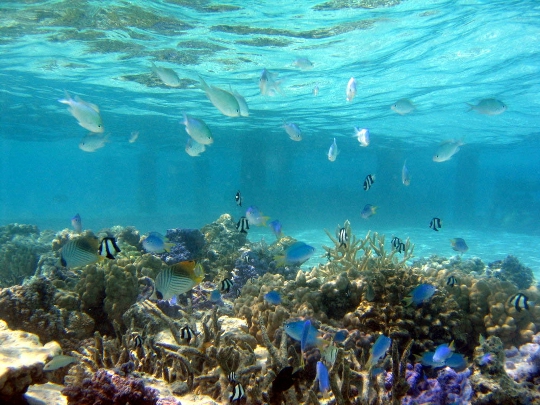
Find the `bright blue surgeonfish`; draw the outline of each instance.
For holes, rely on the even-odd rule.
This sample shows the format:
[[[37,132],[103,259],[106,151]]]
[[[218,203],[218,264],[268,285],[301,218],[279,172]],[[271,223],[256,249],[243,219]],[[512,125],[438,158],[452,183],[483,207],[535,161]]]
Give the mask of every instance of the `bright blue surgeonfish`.
[[[449,343],[451,344],[446,343],[439,345],[436,349],[433,357],[433,361],[437,363],[446,361],[452,354],[455,348],[453,342]]]
[[[328,392],[330,388],[329,375],[327,367],[320,361],[318,361],[316,367],[316,380],[318,380],[319,386],[319,390],[323,395],[327,393]]]
[[[367,367],[370,368],[376,364],[385,354],[389,348],[391,344],[391,339],[381,334],[376,341],[370,350],[370,355],[367,362]]]
[[[301,341],[305,326],[307,321],[305,320],[301,320],[297,321],[291,321],[285,324],[285,331],[288,336],[297,341]],[[304,342],[305,347],[317,346],[323,343],[322,339],[319,336],[319,331],[310,322],[308,330],[307,335]]]
[[[266,222],[269,218],[268,216],[264,216],[262,212],[256,207],[255,206],[251,206],[246,210],[246,214],[245,216],[248,220],[251,225],[258,226],[266,226]]]
[[[275,291],[271,291],[264,295],[265,302],[266,301],[270,304],[275,305],[279,305],[281,302],[281,295],[279,292]]]
[[[285,250],[285,256],[276,256],[275,258],[279,265],[288,265],[301,264],[309,259],[313,255],[315,248],[303,242],[296,242]]]
[[[436,290],[435,286],[428,284],[420,284],[410,292],[408,296],[404,298],[403,302],[406,302],[407,306],[411,305],[413,302],[417,306],[429,300],[434,294]]]
[[[272,220],[268,225],[278,240],[283,236],[282,229],[282,225],[279,220]]]

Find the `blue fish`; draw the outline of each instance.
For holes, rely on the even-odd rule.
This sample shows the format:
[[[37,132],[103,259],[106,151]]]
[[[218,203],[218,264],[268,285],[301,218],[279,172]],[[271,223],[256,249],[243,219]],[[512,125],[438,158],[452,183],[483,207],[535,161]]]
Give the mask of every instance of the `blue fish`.
[[[458,252],[461,254],[465,253],[469,248],[468,247],[464,239],[460,238],[455,238],[450,240],[451,244],[453,250]]]
[[[376,341],[370,350],[370,355],[368,359],[367,364],[368,368],[370,368],[376,364],[385,354],[389,348],[391,344],[392,340],[384,335],[381,334]]]
[[[479,359],[478,363],[480,366],[484,366],[493,362],[496,358],[496,357],[493,353],[489,352],[485,354]]]
[[[73,217],[71,219],[71,223],[75,232],[77,233],[81,233],[82,231],[82,223],[80,215],[78,213]]]
[[[438,363],[433,361],[433,357],[435,353],[436,352],[425,352],[420,356],[415,355],[416,359],[416,361],[420,362],[421,364],[425,366],[437,368],[440,367],[444,367],[445,364],[441,362]]]
[[[142,242],[142,246],[147,252],[154,253],[162,253],[168,251],[174,244],[166,242],[166,238],[157,232],[150,232]]]
[[[275,291],[271,291],[264,295],[264,300],[273,305],[279,305],[281,302],[281,295],[279,292]]]
[[[301,341],[300,339],[301,345],[301,351],[303,354],[308,346],[308,336],[310,331],[311,325],[311,321],[307,319],[304,323],[302,330]]]
[[[268,225],[278,240],[283,236],[282,229],[282,225],[280,221],[278,220],[272,220]]]
[[[467,369],[467,362],[462,354],[456,353],[452,353],[452,354],[447,360],[446,358],[445,365],[449,367],[450,367],[456,371],[463,371],[466,367]]]
[[[275,258],[278,263],[278,266],[287,265],[301,264],[306,261],[314,254],[315,248],[303,242],[296,242],[285,250],[285,256],[276,256]]]
[[[429,300],[434,294],[436,290],[436,287],[430,284],[423,283],[419,285],[412,290],[407,297],[405,297],[403,301],[406,302],[407,306],[411,305],[413,303],[417,306]]]
[[[220,302],[222,300],[221,295],[221,293],[219,289],[214,289],[208,296],[209,301],[213,302],[214,303]]]
[[[373,215],[376,214],[376,210],[378,207],[370,204],[366,204],[360,214],[362,218],[367,219]]]
[[[285,324],[285,328],[286,334],[295,340],[300,341],[302,340],[302,336],[304,331],[304,327],[307,321],[303,320],[293,321]],[[308,347],[312,346],[316,346],[323,342],[319,337],[319,331],[310,323],[304,344]]]
[[[330,387],[329,375],[328,370],[324,364],[320,361],[318,361],[316,367],[316,380],[318,381],[319,385],[319,390],[323,395],[327,393],[329,391]]]
[[[246,214],[245,216],[248,220],[250,225],[259,226],[266,226],[266,222],[269,218],[268,216],[264,216],[262,212],[256,207],[255,206],[251,206],[246,210]]]
[[[341,330],[335,333],[333,341],[337,343],[338,343],[344,342],[348,335],[348,331],[346,330]]]
[[[433,361],[437,363],[442,362],[444,362],[451,356],[455,349],[453,342],[449,344],[445,343],[438,346],[435,351],[433,358]]]

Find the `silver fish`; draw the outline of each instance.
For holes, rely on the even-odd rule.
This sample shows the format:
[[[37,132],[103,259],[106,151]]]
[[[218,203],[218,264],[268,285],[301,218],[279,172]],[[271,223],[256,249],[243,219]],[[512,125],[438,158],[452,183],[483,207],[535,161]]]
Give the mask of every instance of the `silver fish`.
[[[405,161],[402,168],[402,182],[405,186],[409,186],[411,181],[411,177],[408,169],[406,163],[407,163],[406,159]]]
[[[185,148],[185,152],[189,155],[193,157],[197,157],[201,155],[206,149],[205,145],[200,143],[196,141],[192,138],[190,136],[187,141]]]
[[[76,358],[72,357],[73,356],[61,355],[57,355],[52,358],[43,368],[44,371],[53,371],[59,369],[68,365],[72,363],[76,362]]]
[[[214,86],[210,86],[205,82],[203,78],[199,76],[201,87],[205,92],[208,98],[215,107],[223,114],[230,117],[236,117],[240,116],[240,107],[236,97],[229,92],[220,88]]]
[[[104,135],[98,135],[96,134],[90,133],[82,138],[78,145],[80,149],[86,152],[92,153],[99,149],[104,147],[107,142],[109,142],[108,135],[102,136]]]
[[[339,152],[336,141],[335,137],[330,147],[327,156],[329,160],[329,161],[334,162],[336,159]]]
[[[57,101],[69,105],[68,111],[76,118],[80,126],[94,133],[103,133],[104,129],[98,106],[92,103],[86,102],[77,96],[73,99],[66,90],[65,93],[65,98]]]
[[[174,70],[169,68],[161,67],[156,66],[152,61],[152,72],[166,85],[172,87],[178,87],[180,84],[180,80],[178,76]]]
[[[213,143],[212,133],[204,121],[201,120],[188,115],[184,113],[184,119],[182,123],[185,125],[185,130],[194,140],[200,144],[205,145],[209,145]]]
[[[474,105],[467,103],[470,108],[469,111],[473,110],[481,114],[488,115],[497,115],[501,114],[507,110],[507,106],[502,102],[493,98],[488,99],[484,99],[480,101],[477,105]]]
[[[269,71],[263,68],[259,81],[259,86],[261,94],[267,96],[273,96],[278,93],[282,94],[281,86],[282,80],[276,80],[278,73],[269,72]]]
[[[441,143],[436,153],[433,157],[433,162],[443,162],[451,159],[453,155],[454,155],[460,150],[460,146],[464,144],[459,140],[448,140]]]
[[[405,115],[410,113],[414,111],[416,108],[412,102],[410,100],[406,99],[400,99],[390,107],[395,112],[401,115]]]

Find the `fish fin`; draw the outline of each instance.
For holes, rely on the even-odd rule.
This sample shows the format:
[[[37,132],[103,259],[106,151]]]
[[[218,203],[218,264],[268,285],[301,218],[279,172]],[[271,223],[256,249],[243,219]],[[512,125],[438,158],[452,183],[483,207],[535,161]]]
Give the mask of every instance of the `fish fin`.
[[[166,242],[164,245],[164,250],[165,252],[169,252],[171,248],[175,246],[175,243]]]
[[[406,303],[406,307],[411,305],[413,302],[413,298],[411,297],[405,297],[402,301]]]
[[[262,221],[262,226],[267,226],[266,222],[271,219],[270,218],[269,216],[263,216],[261,217]]]
[[[372,213],[375,214],[376,214],[376,211],[378,207],[376,206],[372,206]]]
[[[285,265],[285,256],[283,255],[277,255],[273,257],[276,262],[276,267],[281,267]]]
[[[475,109],[476,106],[472,104],[468,103],[464,103],[468,106],[468,110],[467,108],[466,112],[469,112]]]
[[[207,92],[211,89],[210,88],[203,78],[199,75],[200,84],[199,89],[200,87],[203,91]]]

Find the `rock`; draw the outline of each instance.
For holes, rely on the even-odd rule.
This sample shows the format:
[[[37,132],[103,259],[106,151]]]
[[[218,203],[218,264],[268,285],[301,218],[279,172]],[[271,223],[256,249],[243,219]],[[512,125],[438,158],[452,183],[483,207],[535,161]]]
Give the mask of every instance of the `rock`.
[[[65,387],[57,384],[49,383],[38,385],[30,386],[27,392],[24,397],[29,405],[67,405],[67,398],[61,394],[61,390]]]
[[[44,363],[53,356],[61,354],[62,350],[58,343],[52,341],[42,346],[37,336],[33,334],[22,331],[13,331],[8,328],[6,322],[0,320],[0,403],[9,403],[14,398],[18,398],[27,391],[29,385],[37,383],[42,383],[46,382],[43,372]]]

